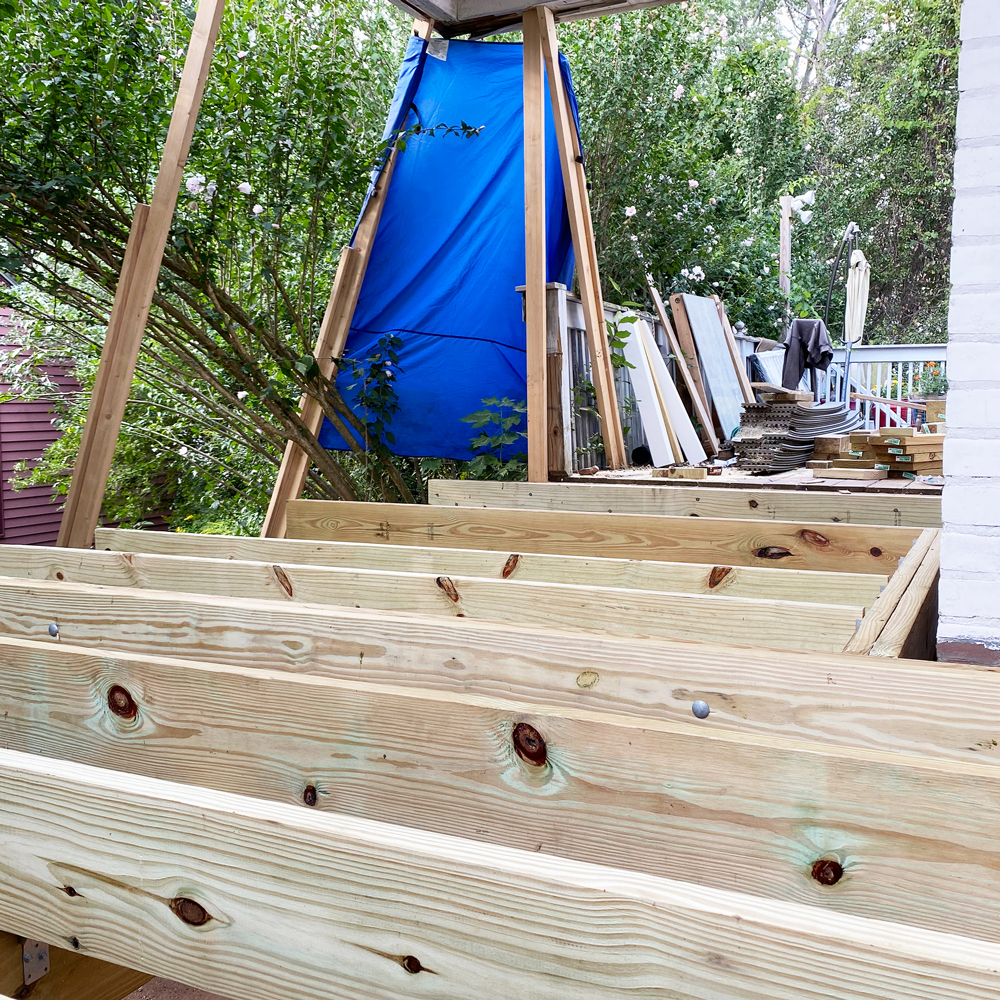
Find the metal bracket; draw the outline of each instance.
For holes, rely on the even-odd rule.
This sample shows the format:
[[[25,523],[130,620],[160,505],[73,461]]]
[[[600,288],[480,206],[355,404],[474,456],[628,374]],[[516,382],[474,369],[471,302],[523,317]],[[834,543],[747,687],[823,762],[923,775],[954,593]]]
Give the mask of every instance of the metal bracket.
[[[38,980],[50,971],[49,946],[42,941],[27,939],[23,943],[22,951],[23,959],[23,979],[26,986],[31,984]]]

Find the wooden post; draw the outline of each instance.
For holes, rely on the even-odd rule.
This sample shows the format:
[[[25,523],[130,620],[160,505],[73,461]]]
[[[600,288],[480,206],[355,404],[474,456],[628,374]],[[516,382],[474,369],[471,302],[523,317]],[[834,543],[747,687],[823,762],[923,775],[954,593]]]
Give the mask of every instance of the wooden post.
[[[525,293],[528,460],[528,481],[548,482],[548,412],[546,342],[546,224],[545,201],[545,111],[540,21],[542,17],[541,7],[524,11],[523,33],[524,167],[526,288]]]
[[[780,233],[779,256],[779,283],[782,294],[787,298],[790,294],[791,268],[791,196],[787,195],[780,198]]]
[[[614,372],[608,346],[602,294],[581,147],[559,64],[557,34],[552,10],[545,8],[535,8],[541,35],[563,175],[565,194],[576,258],[580,289],[592,366],[591,376],[601,420],[607,466],[612,469],[624,468],[628,465],[615,392]],[[526,25],[532,12],[525,12]]]
[[[57,542],[61,546],[85,548],[92,544],[115,449],[179,191],[190,144],[226,0],[200,0],[151,204],[137,206],[120,276],[84,431]]]
[[[571,372],[567,339],[567,324],[566,287],[560,283],[548,283],[546,291],[548,425],[548,464],[549,472],[568,474],[573,468],[571,425],[572,413]]]
[[[398,154],[394,147],[365,207],[352,244],[343,248],[331,292],[318,335],[314,356],[322,374],[331,381],[336,376],[336,361],[344,350]],[[299,499],[304,488],[309,468],[309,457],[294,440],[288,440],[261,532],[261,537],[282,538],[285,534],[285,506],[288,500]],[[299,406],[301,421],[315,437],[319,435],[323,421],[323,411],[318,399],[308,394],[302,394]],[[427,40],[433,29],[433,21],[415,20],[412,34]]]

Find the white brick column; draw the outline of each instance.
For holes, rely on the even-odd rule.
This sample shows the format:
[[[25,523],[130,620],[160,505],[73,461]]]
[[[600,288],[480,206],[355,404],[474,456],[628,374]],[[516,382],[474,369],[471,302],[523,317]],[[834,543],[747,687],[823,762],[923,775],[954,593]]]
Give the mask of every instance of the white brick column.
[[[1000,0],[963,0],[962,20],[953,229],[952,288],[949,318],[947,432],[944,454],[943,539],[937,656],[942,660],[1000,665]]]

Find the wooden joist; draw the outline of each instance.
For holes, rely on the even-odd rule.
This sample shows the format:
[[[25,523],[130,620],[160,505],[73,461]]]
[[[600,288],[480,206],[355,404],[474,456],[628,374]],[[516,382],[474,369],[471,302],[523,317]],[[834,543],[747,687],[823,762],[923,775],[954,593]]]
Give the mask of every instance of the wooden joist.
[[[693,718],[679,723],[533,705],[522,702],[151,658],[135,659],[5,641],[0,662],[0,687],[4,692],[3,745],[11,749],[155,777],[491,843],[762,896],[957,933],[966,931],[968,911],[993,912],[1000,903],[996,828],[1000,821],[1000,769],[987,763],[953,761],[706,728]],[[1000,927],[984,921],[975,932],[983,939],[1000,940]],[[841,875],[814,873],[817,862],[841,867]],[[801,822],[804,803],[810,809],[807,829]]]
[[[0,580],[0,634],[58,648],[64,644],[141,656],[162,654],[235,666],[522,700],[566,708],[584,708],[654,719],[689,721],[694,700],[704,699],[712,709],[702,728],[727,727],[740,731],[994,763],[993,738],[1000,711],[1000,688],[989,670],[833,654],[784,652],[702,643],[632,640],[548,629],[372,611],[43,582]],[[50,638],[49,625],[58,626],[57,638]]]
[[[606,483],[537,483],[441,480],[431,480],[427,486],[430,505],[589,511],[594,512],[682,516],[925,527],[941,527],[941,497],[886,495],[858,492],[813,492],[802,490],[751,489],[716,487],[643,485]]]
[[[0,1000],[23,1000],[28,997],[32,1000],[122,1000],[150,980],[149,975],[83,955],[73,949],[71,942],[65,942],[65,947],[49,946],[50,971],[28,986],[24,986],[23,937],[0,931],[0,990],[4,991]]]
[[[890,574],[918,537],[914,529],[840,524],[835,525],[528,510],[431,507],[422,505],[358,503],[299,500],[286,505],[289,538],[518,551],[732,565],[778,565],[786,568]]]
[[[932,549],[935,553],[939,551],[940,541],[940,532],[930,529],[925,529],[909,552],[900,563],[899,567],[843,651],[867,656],[878,640],[901,600],[906,594],[916,573]],[[917,606],[922,600],[916,600]]]
[[[0,576],[20,578],[30,575],[107,586],[144,586],[151,589],[212,594],[223,597],[266,598],[518,623],[629,636],[726,641],[737,628],[743,642],[774,648],[837,651],[844,647],[864,613],[863,606],[682,593],[423,574],[256,563],[178,557],[65,550],[66,556],[38,550],[8,552],[0,548]]]
[[[4,750],[0,752],[0,822],[7,832],[0,887],[0,924],[52,942],[77,938],[82,952],[104,960],[142,964],[143,971],[176,979],[240,1000],[331,1000],[347,996],[404,996],[419,990],[447,1000],[502,995],[603,1000],[645,994],[700,996],[723,1000],[798,1000],[805,995],[912,1000],[917,982],[923,1000],[981,1000],[1000,997],[1000,949],[994,944],[776,901],[528,852]]]
[[[269,573],[254,596],[315,601],[317,596],[306,596],[297,581],[320,580],[303,572],[305,566],[456,576],[470,576],[503,580],[761,598],[870,607],[889,576],[751,567],[711,566],[696,564],[409,546],[271,539],[114,529],[97,529],[97,549],[120,553],[112,562],[96,562],[108,575],[101,579],[76,575],[82,563],[43,547],[18,547],[18,557],[3,558],[14,546],[0,548],[0,574],[78,582],[205,591],[199,583],[176,587],[147,575],[141,553],[218,560],[237,560],[281,566],[292,585],[292,594],[278,584],[277,573]],[[316,593],[312,586],[305,593]]]

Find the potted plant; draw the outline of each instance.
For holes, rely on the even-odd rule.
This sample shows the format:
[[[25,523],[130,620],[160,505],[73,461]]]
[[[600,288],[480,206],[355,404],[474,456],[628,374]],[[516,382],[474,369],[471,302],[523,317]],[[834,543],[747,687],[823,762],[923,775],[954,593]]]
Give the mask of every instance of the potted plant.
[[[948,381],[941,367],[936,362],[928,362],[916,382],[916,394],[910,398],[913,403],[927,403],[926,422],[933,423],[945,420],[946,400]]]

